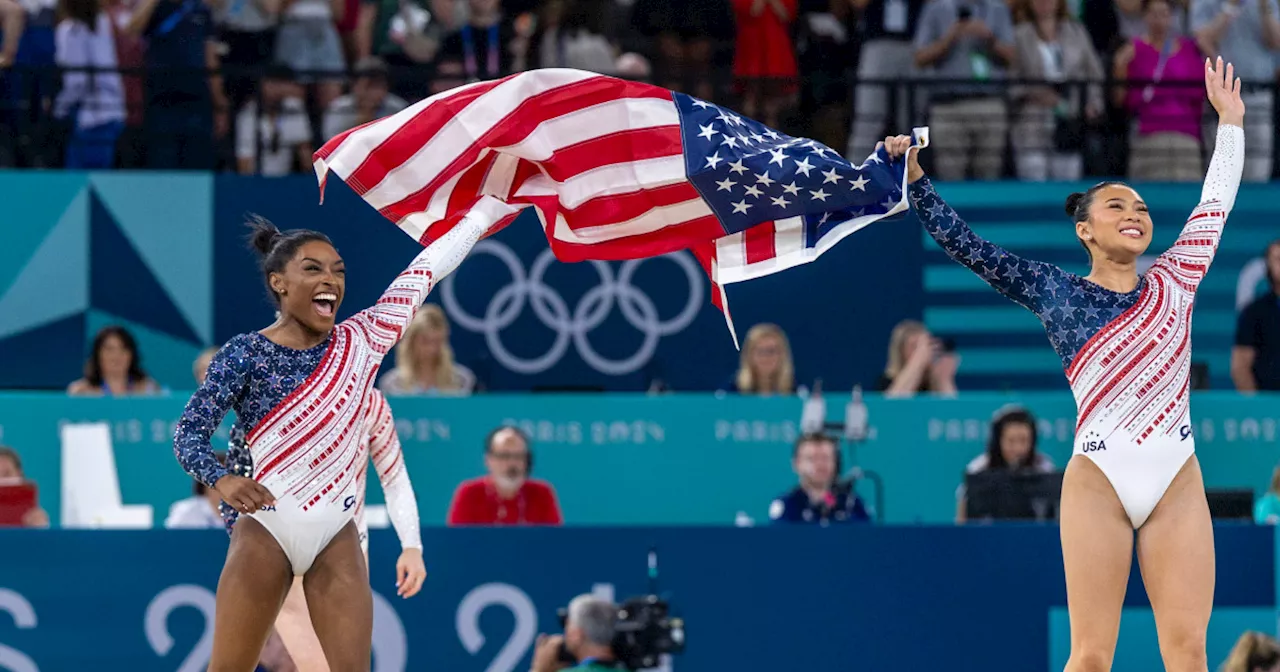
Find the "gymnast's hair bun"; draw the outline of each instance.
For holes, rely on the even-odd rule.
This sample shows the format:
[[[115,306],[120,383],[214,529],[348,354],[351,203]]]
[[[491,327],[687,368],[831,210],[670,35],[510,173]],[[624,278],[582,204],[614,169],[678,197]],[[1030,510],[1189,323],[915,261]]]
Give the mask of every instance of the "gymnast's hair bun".
[[[1076,212],[1082,202],[1086,198],[1086,194],[1082,192],[1074,192],[1068,196],[1065,202],[1065,211],[1068,216],[1073,218],[1076,216]]]
[[[264,256],[268,255],[279,241],[284,237],[280,230],[271,222],[264,217],[254,214],[249,217],[247,224],[252,230],[250,237],[250,243],[254,250]]]

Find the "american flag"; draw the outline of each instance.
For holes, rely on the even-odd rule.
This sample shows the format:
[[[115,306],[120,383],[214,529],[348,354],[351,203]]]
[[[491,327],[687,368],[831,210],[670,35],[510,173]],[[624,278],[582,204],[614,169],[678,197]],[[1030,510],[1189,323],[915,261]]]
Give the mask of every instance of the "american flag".
[[[428,246],[469,214],[491,219],[493,233],[510,223],[523,208],[535,208],[554,253],[562,261],[634,259],[689,249],[700,260],[714,284],[713,301],[729,318],[723,285],[768,275],[815,259],[845,236],[875,221],[907,210],[904,161],[890,162],[882,149],[857,166],[820,142],[788,136],[731,110],[663,88],[572,69],[541,69],[463,86],[428,98],[392,116],[365,124],[332,138],[313,156],[322,194],[328,172],[335,173],[372,206],[421,243]],[[927,145],[927,129],[915,129],[915,145]]]

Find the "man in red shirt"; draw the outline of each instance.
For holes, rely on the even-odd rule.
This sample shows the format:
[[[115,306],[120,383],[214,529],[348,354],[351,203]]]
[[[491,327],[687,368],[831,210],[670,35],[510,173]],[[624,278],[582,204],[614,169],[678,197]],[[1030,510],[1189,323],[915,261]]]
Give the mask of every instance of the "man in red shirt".
[[[456,489],[448,513],[447,524],[451,526],[469,525],[561,525],[563,521],[555,491],[548,482],[529,478],[532,459],[528,438],[517,427],[503,426],[490,433],[486,442],[485,464],[489,475],[465,481]]]

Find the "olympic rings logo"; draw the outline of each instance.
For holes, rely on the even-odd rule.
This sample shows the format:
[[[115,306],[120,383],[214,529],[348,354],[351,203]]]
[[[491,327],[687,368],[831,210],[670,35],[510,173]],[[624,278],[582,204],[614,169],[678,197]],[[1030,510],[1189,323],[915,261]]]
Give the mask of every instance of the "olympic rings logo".
[[[687,252],[679,252],[657,257],[675,263],[686,275],[689,288],[686,304],[677,315],[667,320],[661,319],[654,301],[645,293],[631,284],[635,272],[646,259],[623,261],[617,272],[605,261],[589,261],[600,276],[600,282],[587,291],[572,311],[560,293],[544,282],[544,275],[556,258],[549,248],[540,253],[527,273],[519,257],[506,244],[487,238],[474,246],[470,256],[489,254],[507,265],[512,281],[493,295],[481,316],[472,315],[463,309],[456,296],[453,281],[457,274],[450,275],[440,286],[441,300],[447,313],[456,324],[470,331],[484,334],[489,350],[505,368],[523,374],[537,374],[548,370],[560,362],[572,344],[583,360],[596,371],[609,375],[624,375],[638,370],[651,360],[662,337],[680,332],[691,324],[702,308],[703,272]],[[540,322],[556,334],[549,351],[527,360],[514,354],[503,343],[501,333],[524,312],[527,302]],[[644,336],[636,353],[622,359],[611,359],[600,354],[591,343],[588,335],[603,323],[616,306],[628,323]]]

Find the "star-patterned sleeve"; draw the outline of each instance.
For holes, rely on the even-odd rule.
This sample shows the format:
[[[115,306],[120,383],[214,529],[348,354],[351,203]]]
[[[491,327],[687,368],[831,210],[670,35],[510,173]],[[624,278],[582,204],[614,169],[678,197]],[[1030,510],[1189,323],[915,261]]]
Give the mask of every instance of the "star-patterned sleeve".
[[[912,206],[927,231],[951,258],[968,268],[1002,294],[1030,310],[1038,314],[1041,306],[1041,292],[1037,290],[1041,278],[1047,280],[1060,272],[1055,266],[1042,262],[1024,259],[978,236],[937,193],[927,177],[923,177],[910,185],[909,194]]]
[[[1240,184],[1245,160],[1244,131],[1240,126],[1221,124],[1218,129],[1214,154],[1206,175],[1199,204],[1186,223],[1174,245],[1161,256],[1160,261],[1165,262],[1187,287],[1194,289],[1206,273],[1215,255],[1228,216],[1234,205]]]
[[[224,345],[212,358],[205,380],[188,402],[176,426],[174,448],[177,459],[185,471],[199,482],[210,487],[229,472],[217,460],[211,442],[212,437],[229,411],[243,395],[247,384],[248,358],[248,344],[245,336],[237,336]]]
[[[403,456],[390,407],[382,394],[375,389],[372,393],[371,417],[369,422],[370,434],[369,452],[384,492],[388,514],[404,549],[413,548],[421,549],[420,523],[416,498],[403,460]]]

